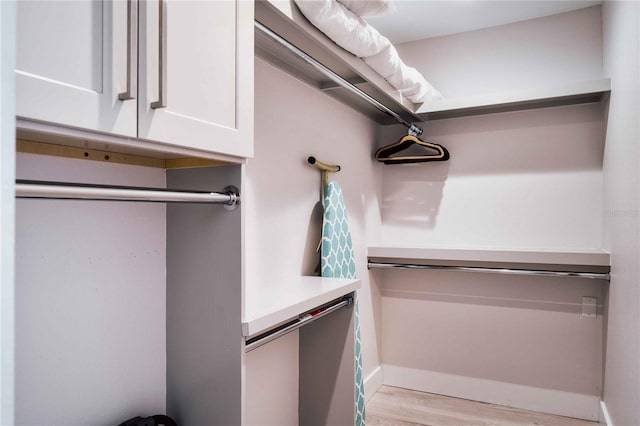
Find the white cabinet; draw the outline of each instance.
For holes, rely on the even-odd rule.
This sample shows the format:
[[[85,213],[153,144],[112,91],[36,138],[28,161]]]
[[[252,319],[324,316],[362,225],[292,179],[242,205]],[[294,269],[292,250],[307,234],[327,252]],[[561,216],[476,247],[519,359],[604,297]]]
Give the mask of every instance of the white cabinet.
[[[19,1],[17,5],[16,99],[16,114],[20,117],[128,136],[136,136],[136,102],[118,101],[118,94],[126,87],[127,35],[127,2],[76,1],[62,2],[38,1]]]
[[[22,118],[157,142],[161,151],[164,144],[243,157],[252,156],[253,118],[253,2],[244,0],[194,1],[161,0],[143,1],[18,2],[17,115]]]
[[[140,3],[141,38],[140,65],[139,137],[156,141],[184,144],[200,149],[210,150],[213,145],[218,151],[245,156],[251,155],[253,88],[253,3],[248,1],[156,1]],[[166,6],[166,19],[159,19],[159,12]],[[152,107],[155,101],[165,106]]]

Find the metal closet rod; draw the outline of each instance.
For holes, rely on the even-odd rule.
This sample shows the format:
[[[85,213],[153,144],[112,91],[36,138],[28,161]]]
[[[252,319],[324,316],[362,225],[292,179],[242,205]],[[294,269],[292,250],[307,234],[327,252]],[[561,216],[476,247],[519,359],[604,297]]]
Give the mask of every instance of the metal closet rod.
[[[234,206],[238,204],[240,199],[236,189],[231,187],[226,188],[226,193],[210,192],[176,191],[162,189],[121,186],[113,186],[26,180],[16,180],[15,192],[17,198],[71,199],[115,201],[160,202],[193,203],[221,204],[229,206]]]
[[[443,270],[447,270],[469,272],[492,273],[517,275],[540,276],[565,277],[574,277],[605,280],[610,281],[610,273],[593,273],[583,272],[561,271],[530,270],[526,269],[495,268],[481,267],[446,266],[440,265],[428,265],[406,264],[392,263],[368,262],[368,268],[409,269],[420,269]]]
[[[313,322],[344,307],[352,307],[354,302],[353,295],[349,295],[326,305],[318,312],[313,310],[313,313],[306,313],[297,318],[274,329],[253,337],[246,339],[245,352],[249,352],[274,340]]]
[[[418,136],[422,134],[423,130],[413,123],[406,120],[383,104],[378,101],[366,93],[347,81],[303,51],[298,48],[259,22],[255,21],[255,29],[260,33],[277,43],[327,77],[335,83],[369,103],[377,109],[393,118],[400,123],[406,126],[412,134]]]

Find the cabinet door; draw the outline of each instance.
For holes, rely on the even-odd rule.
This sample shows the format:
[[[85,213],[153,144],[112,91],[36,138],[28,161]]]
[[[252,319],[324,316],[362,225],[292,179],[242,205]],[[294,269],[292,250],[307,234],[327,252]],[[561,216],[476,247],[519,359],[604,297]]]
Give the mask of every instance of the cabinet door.
[[[193,1],[187,0],[148,0],[140,4],[140,93],[138,134],[140,138],[208,151],[245,157],[252,155],[253,143],[253,2],[246,0]]]
[[[131,136],[136,136],[136,100],[120,101],[118,94],[126,90],[128,72],[127,68],[128,4],[122,1],[17,1],[16,114],[20,117],[87,129]],[[131,66],[136,66],[135,59]]]

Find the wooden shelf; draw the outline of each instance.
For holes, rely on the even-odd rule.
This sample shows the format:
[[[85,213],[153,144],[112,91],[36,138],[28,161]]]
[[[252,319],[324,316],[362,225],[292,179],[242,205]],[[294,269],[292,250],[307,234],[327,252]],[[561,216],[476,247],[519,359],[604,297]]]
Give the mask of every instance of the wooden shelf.
[[[315,277],[305,276],[252,290],[246,292],[244,318],[242,322],[242,331],[244,336],[251,336],[267,330],[310,310],[354,291],[360,288],[360,281],[356,279],[344,279]]]
[[[373,246],[368,248],[368,257],[370,262],[424,265],[524,269],[540,269],[550,271],[566,271],[592,273],[608,273],[610,269],[610,254],[602,250],[543,250],[539,249],[529,250],[519,249],[515,250],[491,248],[471,248],[465,249],[449,248]]]
[[[610,78],[598,80],[570,83],[559,86],[554,86],[546,88],[487,94],[469,97],[446,99],[424,103],[416,112],[422,120],[434,120],[523,110],[586,103],[600,102],[611,90]]]

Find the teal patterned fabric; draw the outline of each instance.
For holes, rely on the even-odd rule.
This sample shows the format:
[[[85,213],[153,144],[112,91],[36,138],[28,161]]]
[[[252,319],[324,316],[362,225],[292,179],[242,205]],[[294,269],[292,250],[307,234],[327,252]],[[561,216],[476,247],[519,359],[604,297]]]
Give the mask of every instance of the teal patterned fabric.
[[[346,209],[340,185],[333,180],[327,187],[323,202],[324,214],[322,233],[321,269],[323,277],[348,278],[356,278],[356,269],[353,252],[351,236],[349,230]],[[360,335],[359,314],[358,303],[356,298],[355,308],[355,368],[356,374],[355,381],[355,426],[365,426],[365,403],[362,370],[362,356]]]

